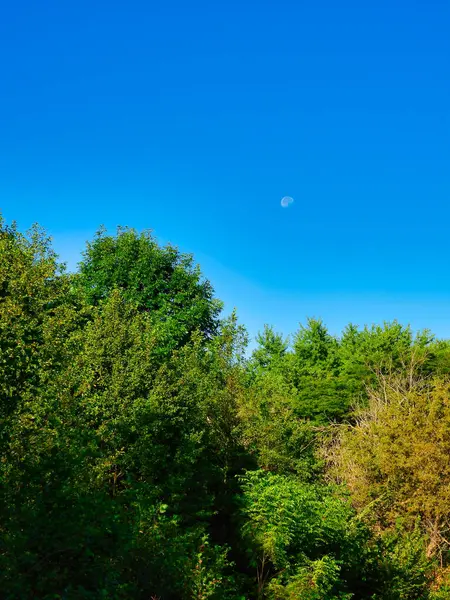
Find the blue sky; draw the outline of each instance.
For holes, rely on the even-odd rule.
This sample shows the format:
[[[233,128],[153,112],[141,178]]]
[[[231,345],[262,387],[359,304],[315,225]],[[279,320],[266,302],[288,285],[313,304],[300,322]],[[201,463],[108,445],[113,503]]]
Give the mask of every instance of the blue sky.
[[[18,0],[3,5],[0,23],[1,80],[0,107],[0,207],[7,220],[16,219],[22,229],[37,220],[52,234],[61,257],[74,266],[83,246],[101,223],[112,229],[119,224],[153,229],[157,237],[194,254],[229,309],[235,306],[252,335],[268,321],[287,334],[309,315],[323,318],[336,333],[350,321],[361,324],[394,319],[450,337],[449,219],[450,203],[450,3],[442,1],[316,2],[245,2],[156,1],[136,2],[26,2]],[[279,206],[282,195],[291,195],[296,202],[286,210]]]

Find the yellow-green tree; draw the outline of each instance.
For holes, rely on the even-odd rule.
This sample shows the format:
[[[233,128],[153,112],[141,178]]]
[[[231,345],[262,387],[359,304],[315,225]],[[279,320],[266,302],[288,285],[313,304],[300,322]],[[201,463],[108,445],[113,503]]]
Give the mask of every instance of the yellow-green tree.
[[[354,502],[358,509],[375,517],[378,526],[382,528],[392,527],[398,519],[402,519],[406,527],[411,530],[418,519],[427,537],[427,552],[429,556],[437,554],[444,560],[450,546],[449,534],[450,518],[450,381],[441,379],[416,381],[409,378],[405,380],[381,378],[377,390],[371,392],[368,406],[357,414],[356,423],[343,434],[337,456],[339,477],[346,481],[351,491]]]

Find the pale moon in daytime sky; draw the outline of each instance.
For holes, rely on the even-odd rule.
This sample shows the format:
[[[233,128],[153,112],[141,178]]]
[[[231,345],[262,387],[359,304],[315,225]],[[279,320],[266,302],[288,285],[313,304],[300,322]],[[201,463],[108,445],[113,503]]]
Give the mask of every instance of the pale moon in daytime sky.
[[[286,196],[281,199],[281,205],[283,208],[287,208],[294,202],[293,198],[289,196]]]

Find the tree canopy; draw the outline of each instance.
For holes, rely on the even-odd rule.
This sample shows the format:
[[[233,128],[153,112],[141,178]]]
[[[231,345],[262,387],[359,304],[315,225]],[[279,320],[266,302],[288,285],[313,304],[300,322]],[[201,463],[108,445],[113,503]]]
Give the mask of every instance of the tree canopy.
[[[160,247],[151,233],[120,228],[114,236],[103,230],[88,244],[77,273],[68,274],[53,251],[49,238],[37,225],[27,234],[0,220],[0,590],[5,600],[133,600],[443,600],[450,597],[450,472],[450,344],[426,331],[414,335],[410,328],[396,322],[360,328],[351,323],[339,337],[331,334],[321,320],[309,319],[288,339],[267,325],[259,335],[252,355],[245,355],[247,334],[234,313],[226,319],[211,287],[191,258],[171,246]]]

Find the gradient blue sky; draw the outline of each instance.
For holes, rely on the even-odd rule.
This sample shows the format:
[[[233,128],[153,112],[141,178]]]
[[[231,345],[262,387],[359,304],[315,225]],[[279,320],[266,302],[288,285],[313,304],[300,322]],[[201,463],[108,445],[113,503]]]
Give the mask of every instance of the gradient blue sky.
[[[308,316],[322,317],[336,334],[349,320],[361,324],[394,319],[450,337],[449,219],[450,215],[450,7],[449,1],[274,1],[182,2],[178,1],[76,2],[18,0],[3,4],[0,22],[0,207],[7,220],[16,219],[22,229],[37,220],[54,236],[56,249],[73,266],[85,242],[102,223],[113,230],[117,224],[153,229],[157,237],[193,252],[229,309],[235,306],[252,335],[268,321],[287,334]],[[286,210],[279,206],[282,195],[292,195],[296,202]]]

